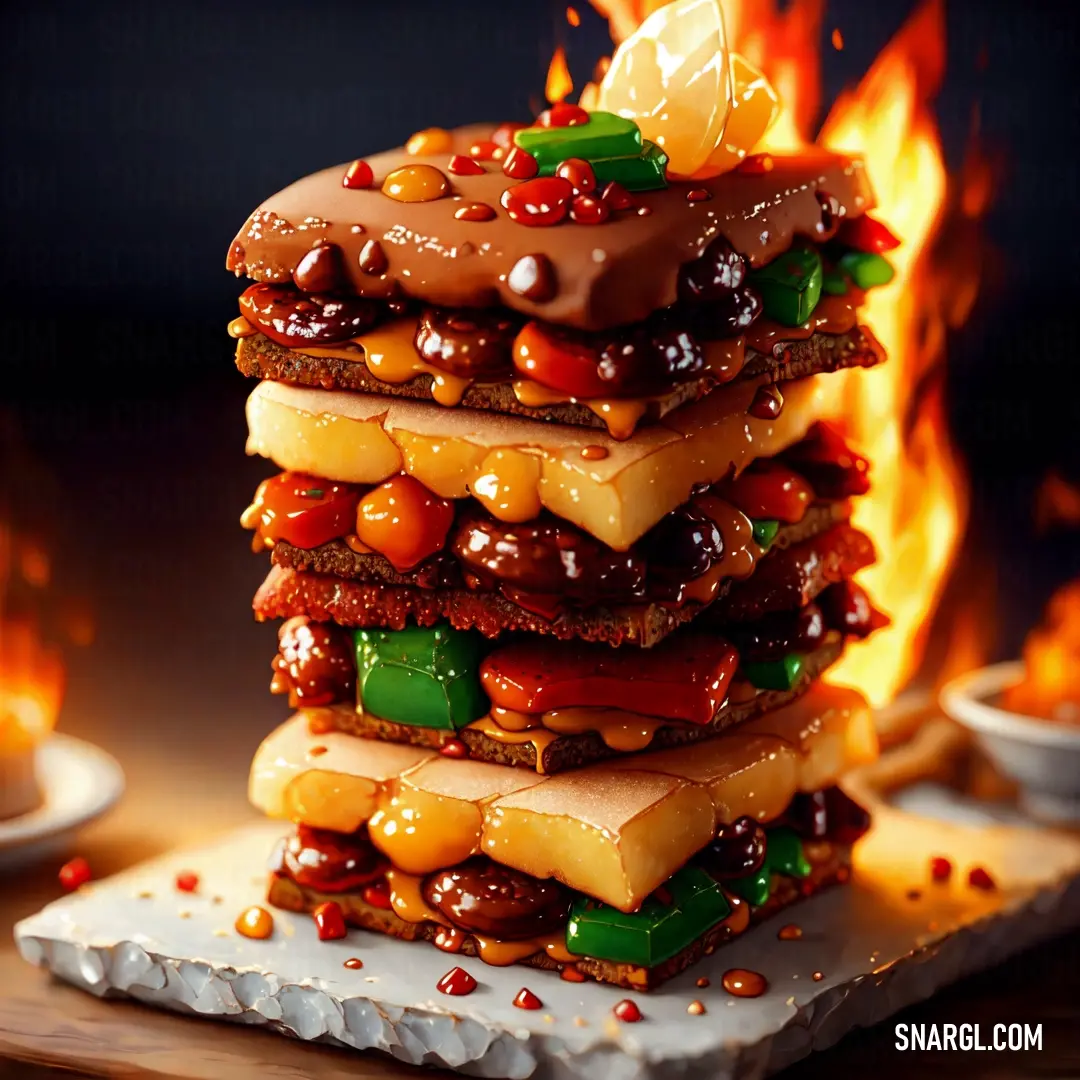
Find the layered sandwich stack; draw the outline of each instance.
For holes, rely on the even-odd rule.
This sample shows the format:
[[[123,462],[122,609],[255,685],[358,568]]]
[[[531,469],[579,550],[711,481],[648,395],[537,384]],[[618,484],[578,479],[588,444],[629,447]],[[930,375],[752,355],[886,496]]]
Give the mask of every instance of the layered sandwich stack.
[[[860,696],[819,682],[851,637],[870,634],[880,619],[851,576],[873,560],[871,541],[849,523],[852,500],[868,491],[867,465],[821,417],[822,383],[838,368],[878,364],[882,352],[858,316],[865,289],[888,280],[888,232],[866,215],[872,197],[859,162],[817,151],[794,159],[756,157],[715,178],[680,183],[666,175],[666,155],[623,116],[566,105],[551,108],[533,124],[419,132],[405,147],[309,176],[264,202],[236,237],[227,266],[251,279],[232,327],[240,371],[261,380],[248,400],[249,448],[283,470],[262,483],[243,520],[273,565],[254,602],[258,619],[283,619],[271,686],[298,710],[257,752],[249,788],[257,808],[294,825],[272,857],[269,904],[303,913],[335,905],[347,924],[502,964],[520,962],[640,989],[654,987],[756,921],[847,875],[852,845],[867,817],[835,785],[843,769],[874,754],[873,726]]]

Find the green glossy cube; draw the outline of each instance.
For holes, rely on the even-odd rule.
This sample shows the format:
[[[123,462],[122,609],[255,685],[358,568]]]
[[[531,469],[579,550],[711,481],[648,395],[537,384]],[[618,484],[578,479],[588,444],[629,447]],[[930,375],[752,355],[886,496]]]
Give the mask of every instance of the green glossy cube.
[[[639,129],[633,121],[609,112],[593,111],[587,123],[568,127],[550,127],[536,126],[518,130],[514,136],[514,143],[536,159],[541,175],[551,175],[559,163],[569,158],[580,158],[595,164],[599,159],[638,157],[643,151],[643,140]]]
[[[489,704],[480,684],[479,667],[483,654],[483,638],[473,631],[457,631],[445,623],[432,627],[408,627],[402,630],[359,629],[354,632],[358,677],[358,699],[363,710],[385,720],[410,725],[455,730],[468,724],[488,712]]]
[[[800,245],[791,249],[764,267],[754,272],[749,276],[762,297],[764,315],[782,325],[796,327],[807,322],[819,302],[823,285],[824,270],[820,256],[812,247]]]
[[[843,271],[835,268],[824,272],[822,288],[824,293],[835,296],[847,295],[849,288],[849,279]]]
[[[848,251],[838,259],[838,265],[858,287],[865,290],[886,285],[891,282],[896,272],[890,261],[880,254],[856,251]]]
[[[752,534],[754,542],[762,549],[768,549],[775,539],[779,529],[779,521],[771,519],[752,519]]]
[[[805,661],[799,653],[789,653],[781,660],[775,661],[743,663],[739,672],[759,690],[769,690],[788,691],[794,688],[805,668]]]
[[[671,903],[666,903],[654,894],[645,900],[638,912],[626,913],[583,896],[577,899],[572,908],[566,936],[567,948],[574,954],[653,968],[681,951],[730,914],[730,906],[719,884],[700,867],[687,866],[666,881],[664,888],[670,896]]]

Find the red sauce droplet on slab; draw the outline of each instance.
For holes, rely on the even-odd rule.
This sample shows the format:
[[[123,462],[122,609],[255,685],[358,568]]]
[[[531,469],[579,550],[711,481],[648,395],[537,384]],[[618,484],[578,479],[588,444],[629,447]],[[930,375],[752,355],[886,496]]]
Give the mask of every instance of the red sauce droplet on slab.
[[[237,918],[234,927],[241,936],[257,940],[265,940],[272,935],[274,927],[273,916],[263,908],[258,906],[252,906],[245,909]]]
[[[523,987],[513,1000],[513,1005],[519,1008],[529,1010],[539,1010],[543,1005],[542,1001],[532,992],[527,988]]]
[[[637,207],[636,212],[637,216],[642,217],[651,215],[652,211],[650,207],[644,205]]]
[[[509,151],[502,165],[502,172],[513,179],[522,180],[527,180],[537,176],[539,169],[536,159],[526,151],[514,145]]]
[[[199,878],[197,874],[189,870],[178,872],[175,878],[175,886],[177,890],[184,892],[193,893],[198,889],[199,882]]]
[[[587,445],[581,449],[580,455],[583,459],[592,461],[603,460],[610,454],[606,447],[599,445]]]
[[[814,971],[811,976],[813,981],[818,982],[822,981],[824,977],[823,973],[819,971]]]
[[[586,980],[586,976],[580,972],[576,966],[572,965],[564,966],[560,973],[560,978],[564,981],[575,983],[584,983]]]
[[[947,858],[936,856],[931,858],[930,863],[930,872],[932,880],[940,882],[948,880],[952,872],[952,864]]]
[[[352,162],[347,169],[342,180],[343,186],[348,189],[363,189],[370,188],[374,180],[372,168],[367,162],[361,159],[357,159]]]
[[[698,978],[695,985],[699,988],[706,988],[710,986],[710,980],[706,977],[703,976]]]
[[[463,759],[469,756],[468,746],[460,740],[456,739],[450,739],[440,750],[440,754],[445,757],[453,759]]]
[[[574,195],[573,187],[569,182],[559,177],[539,177],[510,187],[504,190],[501,196],[501,204],[513,221],[532,227],[546,227],[558,224],[567,216],[570,202]]]
[[[479,140],[471,145],[468,152],[469,156],[477,160],[494,160],[497,151],[501,149],[494,141],[488,140]]]
[[[554,268],[549,258],[542,253],[522,256],[514,265],[507,278],[507,283],[511,291],[520,296],[538,303],[549,301],[557,294],[557,281]]]
[[[388,258],[379,241],[374,239],[366,242],[359,253],[358,262],[361,272],[371,275],[380,275],[388,268]]]
[[[363,901],[371,906],[386,910],[391,910],[392,906],[389,886],[384,880],[367,886],[363,889],[362,896]]]
[[[611,212],[609,205],[600,198],[587,194],[576,195],[571,203],[570,216],[575,224],[592,225],[602,224],[610,218]]]
[[[475,990],[478,984],[476,979],[470,974],[460,967],[454,967],[439,980],[436,987],[439,992],[453,996],[466,996]]]
[[[706,1011],[704,1004],[699,1000],[692,1000],[687,1008],[687,1013],[691,1015],[703,1015]]]
[[[624,187],[615,181],[611,181],[604,188],[601,196],[613,211],[627,210],[633,208],[635,204],[632,196]]]
[[[703,188],[694,188],[687,191],[686,196],[686,202],[693,203],[707,201],[711,200],[712,196],[708,190]]]
[[[982,890],[989,891],[996,889],[996,883],[986,869],[980,866],[976,866],[969,871],[968,878],[968,883],[970,887]]]
[[[748,156],[741,162],[736,171],[751,175],[760,175],[771,172],[774,167],[774,161],[770,154],[757,154]]]
[[[342,909],[336,901],[326,901],[316,906],[313,912],[313,919],[315,923],[319,939],[323,941],[340,939],[346,936],[347,930]]]
[[[473,222],[483,222],[492,220],[497,216],[494,208],[484,203],[471,203],[458,208],[454,214],[455,219]]]
[[[787,924],[780,928],[777,935],[778,939],[783,941],[798,940],[802,938],[803,934],[802,928],[796,924]]]
[[[348,969],[353,970],[358,970],[363,968],[363,962],[360,958],[353,957],[345,960],[343,966]]]
[[[571,183],[578,194],[587,194],[596,190],[597,182],[593,168],[588,161],[580,158],[567,158],[557,166],[555,175],[566,180]]]
[[[81,856],[77,856],[62,866],[58,873],[59,882],[65,890],[72,891],[77,889],[91,880],[92,875],[90,867],[86,859]]]
[[[547,127],[568,127],[581,125],[589,122],[589,115],[587,111],[576,105],[565,103],[558,103],[541,112],[536,121],[536,126]]]
[[[613,1012],[616,1018],[625,1022],[637,1022],[643,1019],[641,1012],[636,1003],[630,999],[623,999],[613,1007]]]
[[[768,988],[768,983],[764,976],[757,972],[745,969],[735,968],[725,972],[722,978],[722,987],[732,996],[744,998],[756,998],[765,993]]]
[[[769,420],[778,418],[783,408],[784,400],[779,387],[774,384],[769,384],[758,387],[748,409],[750,415],[761,420]]]
[[[447,166],[447,171],[455,175],[482,175],[486,171],[482,165],[475,159],[466,155],[452,155]]]

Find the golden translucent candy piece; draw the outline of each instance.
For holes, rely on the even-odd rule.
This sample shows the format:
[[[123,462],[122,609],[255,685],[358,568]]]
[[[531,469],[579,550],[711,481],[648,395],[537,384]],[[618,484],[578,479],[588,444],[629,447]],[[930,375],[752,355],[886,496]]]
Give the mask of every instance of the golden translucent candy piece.
[[[542,508],[538,491],[541,469],[540,456],[512,448],[493,450],[484,459],[480,467],[482,473],[471,482],[471,493],[490,511],[501,520],[516,523],[528,521],[537,516]]]
[[[414,133],[404,145],[407,153],[414,156],[433,155],[451,152],[453,145],[453,134],[444,128],[432,127]]]
[[[432,201],[440,198],[448,193],[450,189],[449,181],[441,171],[433,166],[425,164],[417,164],[402,167],[394,170],[387,175],[383,182],[381,190],[388,197],[400,202],[407,203]]]
[[[704,165],[720,142],[732,105],[733,89],[725,27],[719,0],[675,0],[652,13],[617,49],[597,93],[597,107],[636,120],[644,138],[655,142],[669,155],[668,173],[688,178]]]
[[[780,109],[779,97],[764,75],[739,54],[731,53],[730,60],[734,89],[732,108],[720,141],[709,156],[707,162],[694,175],[694,179],[706,179],[736,167],[756,145],[775,121]]]

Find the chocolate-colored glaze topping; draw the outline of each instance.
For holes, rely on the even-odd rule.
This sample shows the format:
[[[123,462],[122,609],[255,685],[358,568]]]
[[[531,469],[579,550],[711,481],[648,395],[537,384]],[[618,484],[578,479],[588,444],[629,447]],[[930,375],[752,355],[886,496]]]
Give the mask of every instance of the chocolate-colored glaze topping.
[[[700,257],[683,265],[678,274],[677,294],[680,301],[693,304],[707,303],[726,298],[742,286],[748,269],[746,258],[737,252],[724,236],[717,236],[706,248]]]
[[[887,623],[888,619],[874,608],[865,590],[853,580],[848,579],[830,586],[820,595],[819,602],[830,627],[852,636],[863,638]]]
[[[343,252],[337,244],[323,243],[309,251],[300,261],[293,275],[294,281],[298,288],[305,293],[328,293],[336,291],[346,284]]]
[[[507,378],[513,374],[511,347],[521,322],[506,309],[484,310],[450,310],[428,307],[421,314],[415,342],[417,352],[427,362],[443,371],[466,378]]]
[[[743,877],[760,869],[765,859],[767,839],[765,831],[753,817],[743,816],[730,823],[719,827],[716,837],[699,853],[698,858],[709,874],[718,880],[729,880]]]
[[[337,165],[304,178],[270,198],[246,221],[229,253],[227,268],[263,281],[286,282],[317,241],[337,243],[344,252],[349,285],[361,295],[386,299],[395,289],[442,307],[508,305],[533,316],[588,330],[634,323],[677,300],[680,267],[698,258],[719,235],[756,268],[788,249],[796,235],[819,240],[823,213],[816,194],[822,189],[834,197],[845,218],[857,217],[871,207],[871,193],[861,163],[817,149],[796,157],[772,156],[772,168],[755,175],[741,170],[692,184],[712,197],[706,202],[688,203],[685,184],[674,183],[664,190],[636,193],[633,202],[651,212],[646,216],[616,214],[596,228],[594,245],[579,227],[533,228],[511,221],[503,210],[494,221],[478,224],[456,218],[447,198],[403,204],[380,191],[388,172],[416,162],[401,147],[366,159],[375,174],[372,187],[358,190],[342,186],[345,165]],[[509,181],[499,168],[477,176],[453,176],[451,186],[459,205],[481,202],[496,208]],[[538,295],[516,287],[510,272],[525,255],[548,260],[558,292]],[[391,261],[385,277],[362,273],[358,253],[368,238],[384,244]],[[480,125],[454,131],[449,156],[491,139],[496,125]],[[353,222],[363,222],[367,235],[350,232]]]
[[[647,559],[651,580],[672,585],[683,584],[705,573],[724,555],[723,537],[717,524],[698,508],[688,503],[669,513],[642,537],[635,547]]]
[[[555,269],[550,259],[542,253],[532,253],[521,256],[513,265],[507,277],[507,285],[514,295],[538,304],[542,304],[554,299],[558,292],[558,282]]]
[[[300,348],[343,341],[369,330],[379,322],[387,305],[357,297],[337,297],[322,295],[307,295],[287,286],[257,284],[248,288],[240,297],[240,312],[270,339],[284,346]]]
[[[358,257],[358,265],[363,273],[371,275],[380,275],[386,271],[389,261],[383,248],[378,240],[369,240],[361,248]]]
[[[325,892],[340,893],[353,891],[383,876],[389,865],[386,857],[373,846],[365,827],[350,835],[299,825],[295,834],[286,839],[276,853],[273,869],[288,876],[301,885]]]
[[[456,867],[429,875],[422,883],[422,893],[426,902],[461,929],[508,940],[538,936],[562,927],[569,915],[570,893],[554,880],[541,880],[496,863],[485,857],[476,857]]]
[[[870,826],[870,814],[845,793],[841,788],[836,786],[810,793],[798,793],[783,815],[782,822],[804,837],[811,839],[827,838],[840,843],[850,844],[867,832]]]
[[[312,622],[300,615],[287,621],[280,628],[278,653],[272,663],[274,677],[271,688],[275,692],[287,692],[295,707],[312,707],[347,700],[353,693],[356,669],[351,634],[331,623]]]
[[[839,432],[831,425],[818,421],[809,430],[804,438],[780,455],[782,460],[809,480],[820,498],[840,499],[863,495],[869,491],[868,461],[850,449]]]

